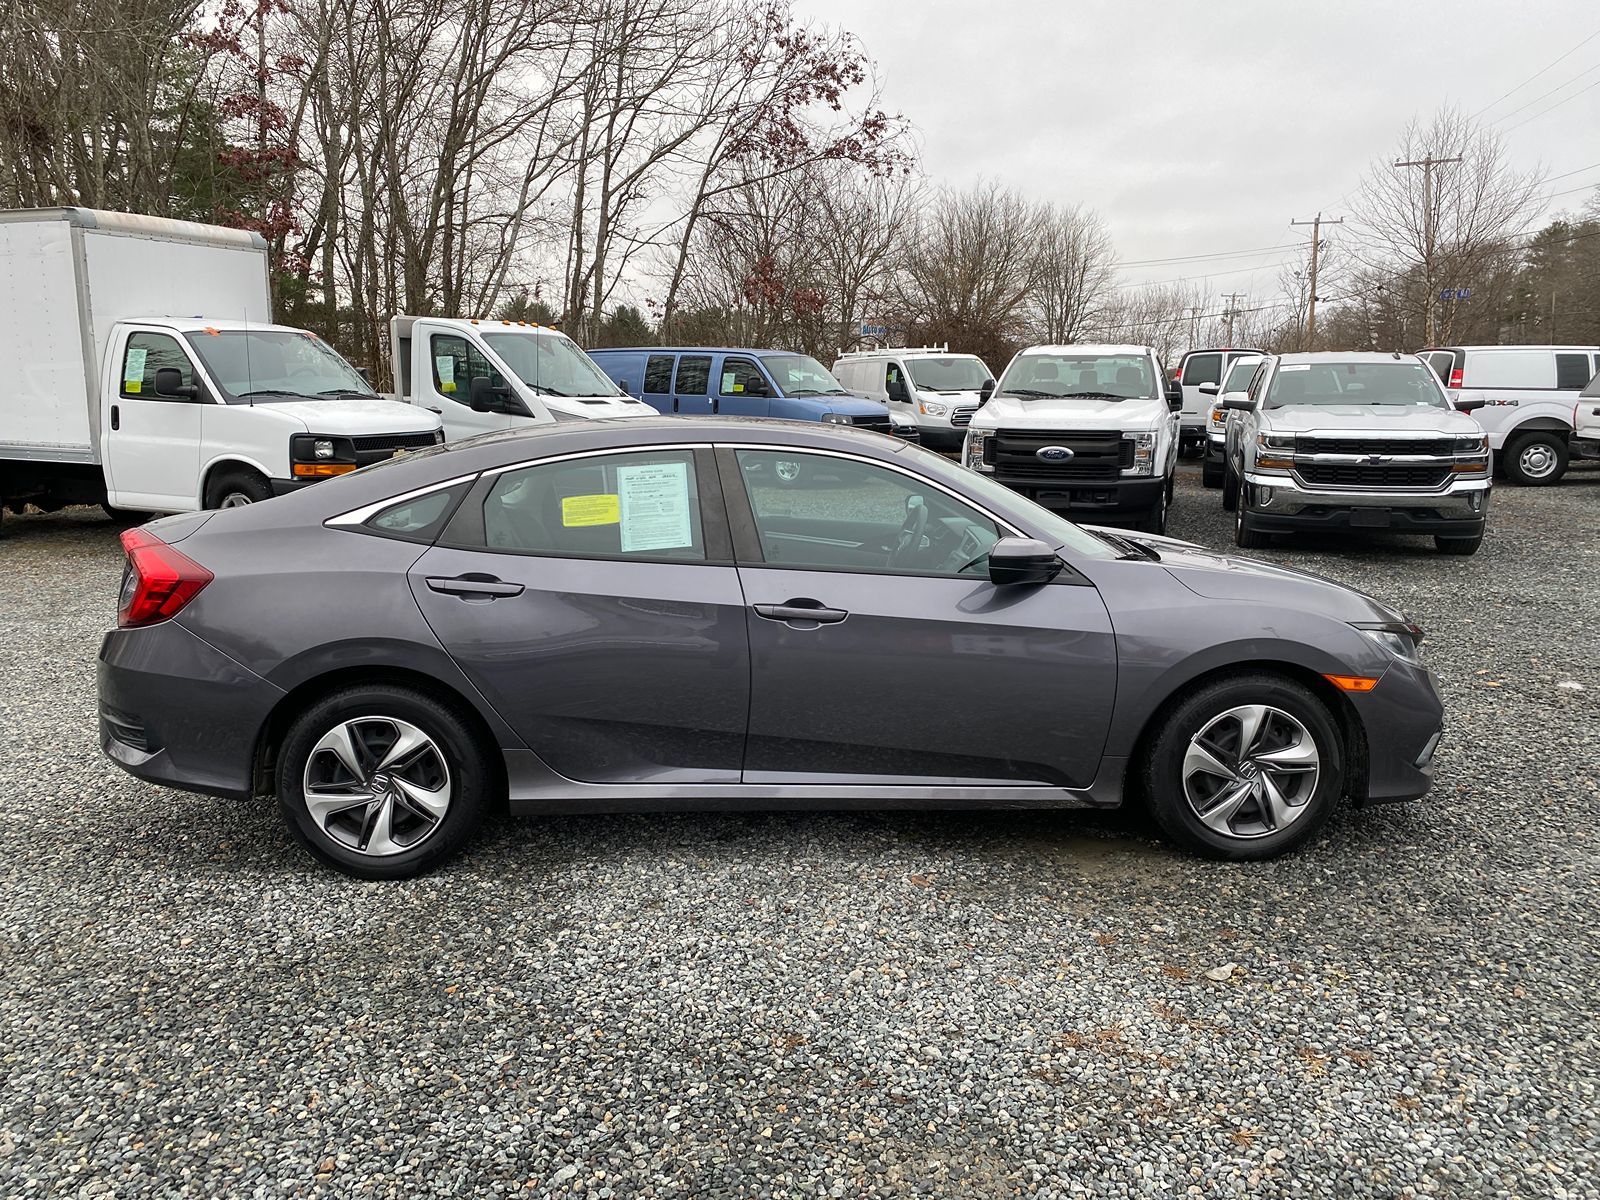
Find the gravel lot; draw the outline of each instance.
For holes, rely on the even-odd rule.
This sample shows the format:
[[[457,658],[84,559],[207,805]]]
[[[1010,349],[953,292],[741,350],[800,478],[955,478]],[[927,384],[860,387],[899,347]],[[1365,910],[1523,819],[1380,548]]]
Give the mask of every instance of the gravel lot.
[[[1428,801],[1341,815],[1308,851],[1274,864],[1226,866],[1178,857],[1130,817],[1070,813],[611,817],[492,823],[469,854],[434,876],[405,884],[362,884],[320,869],[289,842],[274,812],[140,785],[101,759],[95,740],[93,660],[121,570],[114,529],[92,512],[6,519],[0,550],[0,804],[0,1196],[672,1196],[1085,1195],[1600,1196],[1600,880],[1599,470],[1579,470],[1557,490],[1499,489],[1487,543],[1474,559],[1440,558],[1420,539],[1298,544],[1266,553],[1394,600],[1425,625],[1450,710],[1439,785]],[[1220,502],[1187,467],[1175,507],[1174,535],[1231,546]]]

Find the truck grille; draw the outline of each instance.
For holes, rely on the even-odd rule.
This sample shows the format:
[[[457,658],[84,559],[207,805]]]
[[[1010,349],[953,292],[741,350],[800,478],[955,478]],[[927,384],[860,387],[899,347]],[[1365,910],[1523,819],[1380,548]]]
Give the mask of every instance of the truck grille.
[[[969,426],[977,407],[962,407],[953,410],[950,420],[951,425],[958,428]]]
[[[1304,483],[1315,486],[1385,489],[1434,489],[1442,486],[1450,475],[1449,464],[1425,464],[1403,463],[1376,464],[1332,463],[1301,463],[1296,466],[1296,473]]]
[[[1453,439],[1359,439],[1308,437],[1296,438],[1295,449],[1300,454],[1398,455],[1421,455],[1447,457],[1453,453]]]
[[[1116,431],[1063,432],[998,430],[990,441],[990,452],[996,476],[1003,481],[1047,483],[1073,481],[1109,481],[1118,479],[1122,469],[1133,464],[1133,444]],[[1073,457],[1059,462],[1047,462],[1038,458],[1036,452],[1047,445],[1065,447],[1073,452]]]
[[[442,433],[426,432],[427,433],[359,436],[351,438],[358,464],[366,465],[389,458],[398,450],[408,450],[434,446],[443,440]]]

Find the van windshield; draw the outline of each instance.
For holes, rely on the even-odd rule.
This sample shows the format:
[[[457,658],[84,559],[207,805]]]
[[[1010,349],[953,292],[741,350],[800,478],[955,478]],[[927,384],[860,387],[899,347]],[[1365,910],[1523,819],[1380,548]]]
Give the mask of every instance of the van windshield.
[[[372,388],[350,364],[318,337],[304,330],[210,330],[187,334],[188,341],[217,385],[225,392],[227,403],[253,403],[337,398],[351,395],[376,396]]]
[[[846,394],[837,379],[815,359],[805,355],[766,355],[761,360],[783,395],[794,396],[829,394]]]
[[[1292,363],[1279,365],[1267,394],[1265,407],[1271,409],[1293,406],[1374,405],[1450,407],[1432,368],[1415,359],[1390,362]]]
[[[1151,361],[1146,355],[1024,354],[1015,359],[1005,372],[995,393],[1027,399],[1077,397],[1117,400],[1156,397],[1155,372]]]
[[[979,359],[969,356],[909,358],[906,365],[913,382],[919,390],[940,392],[978,391],[991,377],[988,369]]]
[[[522,382],[539,393],[568,397],[608,397],[622,394],[616,386],[575,343],[563,335],[526,332],[495,332],[483,331],[483,340]]]

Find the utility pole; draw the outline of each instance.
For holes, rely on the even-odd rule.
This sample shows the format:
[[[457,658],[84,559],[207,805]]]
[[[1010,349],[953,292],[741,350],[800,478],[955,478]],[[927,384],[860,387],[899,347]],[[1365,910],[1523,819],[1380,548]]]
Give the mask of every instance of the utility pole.
[[[1320,247],[1320,228],[1323,223],[1334,225],[1343,223],[1344,218],[1323,220],[1320,210],[1312,221],[1291,220],[1291,226],[1299,226],[1310,225],[1313,229],[1311,248],[1309,279],[1309,297],[1306,330],[1306,347],[1308,351],[1314,349],[1316,307],[1318,299],[1317,290],[1318,270]]]
[[[1424,168],[1423,213],[1424,233],[1425,337],[1428,347],[1435,343],[1434,309],[1435,289],[1433,272],[1434,240],[1435,236],[1432,179],[1433,168],[1440,165],[1461,163],[1463,159],[1459,155],[1446,158],[1436,158],[1430,154],[1423,159],[1394,163],[1395,168]]]
[[[1238,302],[1246,297],[1246,294],[1235,292],[1220,297],[1228,302],[1228,308],[1224,310],[1225,324],[1224,344],[1230,348],[1233,343],[1233,330],[1235,316],[1239,314]]]
[[[1193,349],[1197,346],[1199,318],[1202,310],[1197,307],[1191,307],[1184,310],[1189,317],[1190,321],[1189,348]]]

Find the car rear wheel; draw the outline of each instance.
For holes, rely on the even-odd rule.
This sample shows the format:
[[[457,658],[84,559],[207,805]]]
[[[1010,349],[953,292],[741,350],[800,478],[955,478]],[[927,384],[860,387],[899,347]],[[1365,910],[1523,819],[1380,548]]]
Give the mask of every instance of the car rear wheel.
[[[1462,555],[1473,555],[1479,548],[1483,539],[1483,533],[1467,537],[1449,537],[1435,534],[1434,541],[1437,549],[1441,554]]]
[[[243,468],[224,472],[213,480],[207,490],[206,507],[210,509],[241,507],[271,498],[271,489],[266,479],[255,471]]]
[[[492,784],[491,752],[454,709],[421,692],[399,686],[375,685],[343,689],[313,704],[291,725],[279,757],[276,794],[292,835],[318,859],[353,876],[374,879],[407,878],[432,869],[459,849],[475,828]]]
[[[1504,456],[1505,473],[1514,482],[1530,486],[1546,486],[1558,483],[1567,469],[1569,454],[1566,438],[1552,431],[1537,431],[1518,437]]]
[[[1344,789],[1344,752],[1340,734],[1326,706],[1306,688],[1287,678],[1266,674],[1252,674],[1214,682],[1182,700],[1169,715],[1153,742],[1144,781],[1152,814],[1166,835],[1184,848],[1212,857],[1239,860],[1270,859],[1305,844],[1330,817]]]

